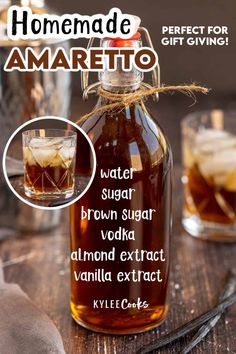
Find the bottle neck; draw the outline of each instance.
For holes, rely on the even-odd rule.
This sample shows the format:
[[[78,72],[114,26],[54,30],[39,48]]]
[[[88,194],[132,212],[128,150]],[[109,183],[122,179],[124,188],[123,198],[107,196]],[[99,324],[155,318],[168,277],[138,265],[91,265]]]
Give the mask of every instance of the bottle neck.
[[[134,91],[139,89],[143,79],[143,73],[138,70],[134,66],[128,71],[123,70],[123,58],[119,57],[116,60],[116,70],[112,71],[108,70],[108,63],[105,62],[105,70],[99,73],[99,80],[101,83],[101,85],[104,90],[116,93],[126,93]],[[122,47],[132,48],[136,49],[142,47],[142,43],[138,35],[138,38],[125,40],[103,39],[100,46],[107,48],[115,48]]]
[[[136,81],[131,79],[127,76],[122,76],[122,77],[123,78],[119,77],[118,81],[117,78],[110,77],[109,80],[102,80],[101,83],[101,87],[105,90],[114,93],[129,93],[137,90],[140,88],[141,82]]]

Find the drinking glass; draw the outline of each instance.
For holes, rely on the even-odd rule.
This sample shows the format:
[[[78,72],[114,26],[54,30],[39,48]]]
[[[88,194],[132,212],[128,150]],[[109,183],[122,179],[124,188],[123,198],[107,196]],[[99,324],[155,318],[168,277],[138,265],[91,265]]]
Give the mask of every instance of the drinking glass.
[[[23,151],[24,175],[24,191],[27,196],[34,199],[65,199],[71,197],[74,192],[75,177],[74,175],[75,169],[76,147],[77,135],[74,131],[59,129],[38,129],[34,130],[29,130],[22,133]]]
[[[189,115],[183,120],[181,125],[182,133],[182,149],[183,171],[182,181],[184,188],[184,200],[182,224],[187,232],[193,236],[203,238],[208,240],[225,241],[236,241],[236,111],[231,111],[214,110],[210,111],[197,112]]]

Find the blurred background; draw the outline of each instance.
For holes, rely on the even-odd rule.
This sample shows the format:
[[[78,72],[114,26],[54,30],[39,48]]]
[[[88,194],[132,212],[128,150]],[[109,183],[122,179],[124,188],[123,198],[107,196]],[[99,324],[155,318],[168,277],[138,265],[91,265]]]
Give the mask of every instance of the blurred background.
[[[46,5],[51,13],[79,13],[83,15],[106,13],[113,7],[118,7],[124,12],[138,15],[142,20],[142,25],[148,29],[159,58],[161,69],[161,83],[167,85],[176,85],[194,82],[212,88],[208,95],[197,94],[197,103],[180,93],[160,95],[159,103],[155,103],[150,99],[147,103],[154,117],[164,129],[172,147],[175,166],[173,220],[173,257],[171,288],[171,298],[173,302],[169,319],[158,332],[158,336],[176,328],[198,314],[206,311],[215,301],[216,294],[222,291],[223,278],[229,269],[235,268],[235,246],[198,241],[186,236],[181,225],[182,200],[181,185],[181,147],[180,124],[181,119],[192,112],[207,109],[236,109],[235,73],[236,51],[236,0],[230,0],[98,0],[47,0]],[[82,331],[80,327],[73,324],[68,311],[69,287],[69,230],[67,209],[48,211],[32,208],[19,201],[7,186],[2,173],[0,173],[0,241],[0,254],[6,268],[6,281],[19,283],[37,305],[49,314],[62,333],[67,353],[94,353],[96,349],[100,352],[133,353],[143,345],[156,338],[156,331],[151,331],[144,335],[132,337],[107,337]],[[87,102],[83,102],[80,81],[80,73],[50,72],[3,72],[4,65],[13,45],[4,35],[6,27],[7,9],[12,3],[25,5],[32,4],[37,10],[37,5],[43,6],[44,0],[0,0],[0,120],[1,128],[0,155],[2,156],[7,141],[16,128],[29,119],[40,116],[51,115],[63,117],[77,121],[82,115],[91,111],[97,99],[91,96]],[[227,26],[229,31],[229,46],[162,46],[161,41],[161,29],[163,25],[191,26],[196,25]],[[195,353],[236,353],[235,330],[235,315],[233,311],[208,339]],[[68,42],[50,44],[53,54],[58,46],[64,46],[68,51],[71,46],[87,46],[87,40],[81,39]],[[33,47],[40,52],[48,42],[40,42]],[[178,343],[167,351],[174,354],[181,349]],[[22,41],[17,45],[23,50],[30,44]],[[145,76],[145,81],[151,83],[150,74]]]
[[[221,0],[164,0],[150,0],[146,1],[140,0],[133,1],[121,0],[102,0],[98,1],[90,0],[83,1],[71,0],[64,1],[48,0],[47,3],[50,8],[61,13],[72,13],[76,12],[83,14],[107,13],[111,7],[118,7],[124,12],[138,15],[142,20],[142,25],[148,29],[159,57],[161,68],[161,82],[167,84],[180,84],[196,82],[211,88],[211,92],[207,96],[197,95],[197,103],[192,106],[192,100],[180,94],[170,95],[161,95],[159,104],[151,104],[151,108],[168,136],[173,149],[175,162],[180,163],[180,136],[179,123],[181,118],[192,111],[204,109],[221,108],[232,108],[236,106],[235,74],[236,50],[236,2],[232,0],[225,1]],[[228,26],[229,34],[229,45],[225,46],[162,46],[161,41],[162,35],[161,30],[163,25],[206,25]],[[85,104],[81,103],[80,74],[72,73],[72,116],[74,120],[91,108],[95,101],[91,99]],[[75,46],[85,46],[87,41],[82,39],[71,42]],[[150,82],[150,78],[147,74],[146,81]]]

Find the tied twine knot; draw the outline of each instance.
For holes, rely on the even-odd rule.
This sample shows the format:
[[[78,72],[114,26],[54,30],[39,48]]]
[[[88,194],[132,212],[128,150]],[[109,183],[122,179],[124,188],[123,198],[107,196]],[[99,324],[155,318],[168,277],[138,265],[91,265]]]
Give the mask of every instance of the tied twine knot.
[[[185,94],[193,99],[195,104],[196,100],[194,92],[200,92],[206,95],[209,91],[209,89],[205,87],[192,84],[190,85],[167,86],[155,87],[150,86],[148,87],[143,86],[138,90],[133,92],[125,93],[115,93],[104,90],[101,86],[98,88],[97,93],[98,95],[107,99],[110,103],[104,105],[96,108],[89,113],[81,117],[77,123],[83,122],[92,116],[99,113],[104,113],[105,111],[112,110],[125,107],[126,108],[135,102],[141,101],[153,95],[158,93],[173,92],[177,91]]]

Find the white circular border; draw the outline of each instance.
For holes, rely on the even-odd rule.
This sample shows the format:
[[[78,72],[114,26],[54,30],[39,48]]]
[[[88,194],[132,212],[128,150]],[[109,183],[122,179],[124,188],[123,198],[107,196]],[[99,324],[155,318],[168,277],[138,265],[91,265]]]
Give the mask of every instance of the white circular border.
[[[96,170],[96,155],[94,147],[91,141],[86,133],[75,123],[65,118],[54,116],[44,116],[32,119],[24,123],[15,130],[8,140],[3,153],[2,161],[3,173],[6,181],[8,185],[11,190],[16,196],[19,199],[24,203],[28,205],[37,209],[46,210],[56,210],[65,208],[71,205],[76,202],[87,192],[91,185],[95,176]],[[92,152],[93,158],[93,169],[92,174],[90,180],[88,184],[84,190],[78,197],[71,201],[66,204],[59,206],[52,207],[40,206],[32,203],[25,199],[17,193],[11,184],[7,175],[6,166],[6,157],[8,149],[13,139],[20,130],[25,127],[34,122],[40,121],[46,119],[55,119],[64,122],[73,126],[82,133],[88,142],[90,146]]]

